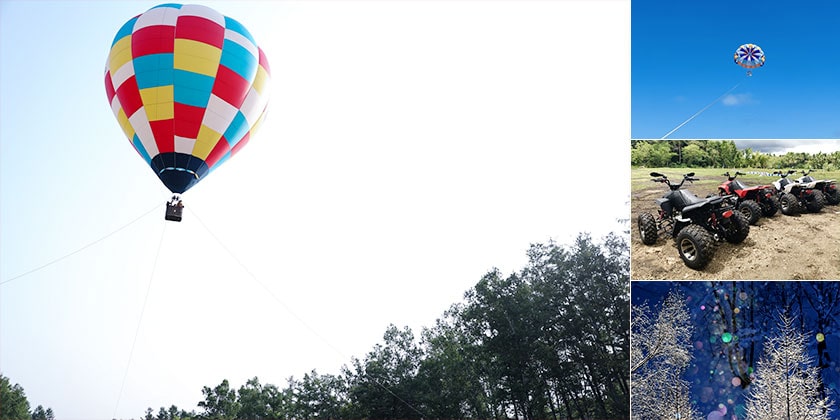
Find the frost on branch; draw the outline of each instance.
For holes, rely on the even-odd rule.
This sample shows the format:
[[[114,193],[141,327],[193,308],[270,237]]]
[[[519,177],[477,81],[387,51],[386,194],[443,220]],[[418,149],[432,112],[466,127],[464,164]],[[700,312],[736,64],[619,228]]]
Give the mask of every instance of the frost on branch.
[[[632,419],[674,419],[691,420],[700,418],[696,408],[691,405],[689,393],[689,384],[683,379],[683,375],[691,359],[690,346],[693,327],[690,321],[690,315],[680,294],[670,293],[666,298],[659,313],[654,317],[646,305],[631,307],[631,413]]]
[[[793,319],[783,313],[777,325],[778,332],[776,336],[768,338],[764,344],[764,354],[758,363],[747,400],[746,411],[748,420],[770,420],[829,419],[831,401],[826,397],[820,397],[821,381],[818,368],[814,366],[813,359],[806,351],[806,336],[793,327]]]

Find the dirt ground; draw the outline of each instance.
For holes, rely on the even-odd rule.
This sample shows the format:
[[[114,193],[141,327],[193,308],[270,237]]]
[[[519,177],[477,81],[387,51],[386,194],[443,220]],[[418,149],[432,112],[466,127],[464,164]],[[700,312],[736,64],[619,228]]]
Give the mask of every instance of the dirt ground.
[[[658,185],[654,188],[639,189],[633,192],[631,198],[631,276],[633,280],[732,279],[757,280],[840,280],[840,206],[827,205],[818,213],[804,213],[794,216],[785,216],[780,212],[769,218],[762,217],[756,225],[751,225],[749,235],[743,243],[735,245],[720,241],[712,261],[701,271],[689,269],[680,258],[673,239],[662,235],[654,245],[646,246],[641,242],[637,222],[639,214],[646,211],[656,215],[658,210],[654,200],[661,197],[666,191]]]

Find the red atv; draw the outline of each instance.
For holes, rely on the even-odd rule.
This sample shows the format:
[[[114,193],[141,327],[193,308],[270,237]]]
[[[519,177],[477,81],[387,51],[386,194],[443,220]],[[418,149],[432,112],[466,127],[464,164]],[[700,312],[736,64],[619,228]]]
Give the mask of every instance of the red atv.
[[[779,201],[775,194],[775,189],[772,185],[748,186],[735,178],[739,175],[746,175],[737,171],[733,177],[727,172],[722,175],[729,179],[719,186],[719,195],[736,195],[738,200],[737,204],[738,208],[747,218],[751,225],[755,225],[761,216],[769,217],[775,214],[779,208]]]

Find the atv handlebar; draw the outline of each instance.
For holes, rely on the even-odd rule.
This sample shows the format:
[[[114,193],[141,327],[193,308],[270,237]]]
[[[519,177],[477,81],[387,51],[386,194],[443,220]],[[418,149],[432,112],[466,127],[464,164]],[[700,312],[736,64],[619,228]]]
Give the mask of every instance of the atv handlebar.
[[[721,175],[727,177],[729,181],[732,181],[737,178],[738,175],[747,175],[744,173],[742,173],[738,171],[736,171],[734,175],[730,175],[729,171],[728,171]]]
[[[779,176],[783,178],[795,173],[797,172],[794,170],[788,170],[787,173],[784,173],[780,171],[776,171],[772,173],[772,175]]]
[[[694,178],[695,173],[691,172],[683,175],[683,180],[677,185],[673,185],[666,175],[656,172],[651,172],[649,176],[656,177],[650,181],[656,182],[663,183],[667,184],[671,190],[677,190],[681,188],[685,181],[693,182],[699,180],[698,178]]]

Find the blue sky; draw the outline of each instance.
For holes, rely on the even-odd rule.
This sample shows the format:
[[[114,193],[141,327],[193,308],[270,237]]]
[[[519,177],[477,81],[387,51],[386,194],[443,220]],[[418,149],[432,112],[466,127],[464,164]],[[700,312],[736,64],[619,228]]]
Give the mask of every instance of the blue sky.
[[[697,1],[634,0],[631,5],[631,90],[631,138],[660,138],[735,86],[732,92],[672,134],[668,138],[828,139],[840,137],[840,79],[836,78],[840,56],[831,52],[830,45],[840,37],[840,28],[835,19],[840,13],[840,4],[829,0],[807,0],[796,4],[755,0],[734,2],[723,0]],[[746,43],[755,43],[763,49],[767,57],[765,66],[753,70],[753,77],[746,77],[746,70],[733,63],[733,55],[737,47]]]
[[[630,5],[623,1],[373,1],[201,2],[243,23],[266,53],[272,70],[271,97],[265,122],[244,149],[183,196],[187,208],[183,223],[164,222],[164,201],[171,196],[126,139],[108,105],[102,76],[113,37],[124,22],[161,1],[0,1],[0,284],[0,372],[25,388],[31,404],[52,407],[60,419],[139,418],[147,408],[173,404],[194,410],[202,389],[228,379],[237,388],[254,376],[277,385],[308,372],[338,373],[341,365],[372,350],[390,323],[411,327],[418,335],[494,266],[507,273],[523,268],[529,244],[551,240],[567,243],[583,230],[597,237],[623,228],[614,220],[627,215],[630,108]],[[563,183],[583,177],[614,180],[610,195],[598,195],[600,204],[585,211],[570,203]],[[614,46],[610,68],[587,65],[601,57],[583,38]]]

